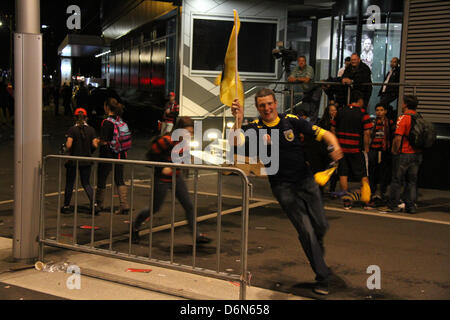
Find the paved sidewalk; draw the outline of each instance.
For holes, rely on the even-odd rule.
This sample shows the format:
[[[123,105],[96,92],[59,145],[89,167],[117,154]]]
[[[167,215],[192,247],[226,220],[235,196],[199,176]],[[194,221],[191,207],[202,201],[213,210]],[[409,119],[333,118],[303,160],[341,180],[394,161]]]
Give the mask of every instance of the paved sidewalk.
[[[33,266],[16,264],[7,260],[11,250],[11,239],[0,238],[0,283],[5,290],[0,289],[0,299],[14,299],[21,294],[30,299],[40,300],[45,299],[108,300],[177,300],[184,299],[207,300],[234,300],[239,298],[239,283],[226,281],[127,261],[65,250],[54,250],[46,255],[46,261],[69,262],[81,268],[80,289],[69,289],[66,284],[70,275],[66,273],[37,271]],[[288,294],[256,287],[247,287],[247,299],[256,300],[304,300],[304,298]],[[137,269],[151,269],[150,273],[138,272],[127,272],[128,268]]]

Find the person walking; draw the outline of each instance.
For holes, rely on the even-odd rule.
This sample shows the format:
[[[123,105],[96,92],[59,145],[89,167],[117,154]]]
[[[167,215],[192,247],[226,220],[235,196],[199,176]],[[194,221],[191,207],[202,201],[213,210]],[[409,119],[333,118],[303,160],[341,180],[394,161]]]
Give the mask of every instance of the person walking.
[[[363,94],[358,91],[353,91],[351,99],[352,103],[344,107],[340,110],[332,121],[332,132],[336,134],[345,156],[339,161],[338,172],[341,188],[344,193],[349,191],[348,179],[351,177],[361,182],[361,201],[367,204],[370,202],[370,188],[367,169],[367,153],[369,152],[371,132],[373,125],[369,117],[364,108]],[[353,204],[344,198],[344,208],[349,210]]]
[[[174,147],[182,141],[173,141],[171,137],[171,132],[166,132],[164,135],[158,136],[153,139],[146,157],[148,161],[167,162],[172,162],[171,154]],[[156,214],[160,209],[167,194],[168,190],[172,188],[172,168],[166,167],[155,167],[155,176],[153,206],[153,212]],[[189,196],[188,189],[182,175],[179,169],[176,169],[176,188],[175,193],[176,197],[184,209],[189,226],[193,235],[194,229],[194,208],[191,200]],[[139,212],[133,224],[133,228],[132,239],[133,243],[139,243],[140,239],[139,234],[139,229],[144,221],[150,216],[150,208],[148,207]],[[190,139],[194,132],[194,122],[188,117],[180,117],[177,121],[173,130],[180,129],[184,129],[189,133],[182,139]],[[196,244],[205,244],[211,242],[211,239],[200,233],[199,228],[196,228]]]
[[[92,153],[98,146],[98,141],[95,130],[87,124],[87,111],[83,108],[76,109],[74,114],[75,118],[75,125],[68,130],[65,146],[71,156],[90,157]],[[76,161],[72,160],[68,160],[65,164],[66,170],[66,182],[64,198],[64,204],[61,210],[61,213],[70,213],[70,206],[76,174]],[[90,184],[90,178],[92,162],[84,161],[79,161],[78,165],[81,183],[88,197],[91,210],[93,203],[93,190]]]
[[[116,98],[108,97],[104,104],[104,108],[107,118],[103,120],[100,130],[100,152],[99,156],[102,158],[119,159],[127,159],[127,152],[131,147],[131,133],[126,123],[122,120],[121,116],[123,112],[123,105],[118,102]],[[120,208],[116,213],[125,215],[129,213],[128,194],[128,189],[124,181],[124,167],[120,164],[114,164],[115,171],[114,176],[115,183],[118,189]],[[96,200],[99,211],[103,210],[103,204],[105,195],[106,181],[112,169],[112,163],[99,163],[98,167],[97,180]]]

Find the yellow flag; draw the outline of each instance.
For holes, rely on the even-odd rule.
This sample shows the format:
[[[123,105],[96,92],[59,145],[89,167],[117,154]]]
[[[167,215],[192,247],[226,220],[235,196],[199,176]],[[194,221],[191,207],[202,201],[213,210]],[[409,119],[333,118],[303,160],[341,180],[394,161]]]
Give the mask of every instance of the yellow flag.
[[[337,167],[335,166],[332,167],[326,170],[319,172],[317,172],[314,176],[316,183],[317,183],[321,186],[323,186],[327,183],[331,176],[333,174]]]
[[[224,62],[224,68],[221,74],[216,78],[216,85],[220,85],[220,99],[223,104],[231,107],[232,103],[235,98],[238,98],[241,105],[244,106],[244,92],[242,83],[239,77],[237,65],[238,64],[237,53],[237,39],[240,28],[240,22],[238,14],[236,10],[233,10],[234,14],[234,26],[229,41]]]

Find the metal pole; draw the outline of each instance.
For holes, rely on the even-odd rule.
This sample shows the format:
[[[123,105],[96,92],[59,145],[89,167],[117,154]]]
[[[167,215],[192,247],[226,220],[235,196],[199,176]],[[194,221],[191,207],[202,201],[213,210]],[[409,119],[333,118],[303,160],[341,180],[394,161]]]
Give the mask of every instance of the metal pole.
[[[94,247],[94,241],[95,221],[95,214],[96,194],[96,189],[95,191],[92,187],[93,191],[92,204],[91,203],[92,209],[92,219],[91,223],[92,227],[91,232],[91,247]],[[97,169],[95,170],[94,171],[94,181],[93,186],[97,186],[97,178],[98,170],[98,165],[94,164],[94,170],[96,167]]]
[[[245,301],[246,297],[247,275],[247,262],[248,240],[248,213],[249,213],[248,209],[249,195],[249,186],[246,181],[243,181],[242,200],[242,212],[241,235],[241,271],[240,299]]]
[[[151,188],[150,195],[151,193],[150,202],[150,209],[149,207],[150,213],[150,223],[149,242],[149,257],[151,260],[152,256],[152,245],[153,225],[154,206],[154,202],[155,176],[155,171],[156,167],[154,165],[152,168]],[[139,225],[135,227],[139,228]]]
[[[337,46],[337,54],[335,71],[334,75],[338,76],[337,75],[340,65],[342,64],[341,59],[342,54],[341,53],[341,41],[342,23],[342,17],[343,16],[339,15],[338,33]]]
[[[114,205],[114,194],[115,174],[115,164],[112,164],[111,189],[111,201],[110,220],[110,237],[109,250],[112,250],[113,236],[113,225]]]
[[[43,163],[42,170],[41,189],[42,190],[40,200],[41,207],[40,208],[40,239],[42,242],[45,238],[45,164],[46,164],[44,159]],[[40,242],[39,243],[39,258],[38,256],[39,261],[43,261],[44,259],[44,243]]]
[[[226,122],[226,108],[224,105],[223,110],[223,124],[222,139],[225,139]]]
[[[193,238],[193,258],[192,267],[195,268],[196,260],[196,244],[197,224],[197,216],[198,196],[198,170],[195,169],[194,172],[194,217]]]
[[[290,113],[293,113],[294,99],[294,86],[292,83],[290,86]],[[285,110],[282,111],[285,112]]]
[[[217,262],[216,271],[220,273],[220,259],[221,239],[221,232],[222,200],[222,174],[219,170],[218,175],[218,184],[217,188],[218,198],[217,222],[217,241],[216,254]]]
[[[361,42],[362,36],[363,18],[362,7],[363,3],[362,0],[357,0],[357,22],[356,41],[356,48],[355,50],[358,55],[362,54],[361,53]]]
[[[332,77],[331,76],[332,68],[333,47],[334,43],[334,14],[331,18],[331,31],[330,42],[329,57],[328,74],[328,78]]]
[[[130,202],[129,221],[129,254],[131,254],[132,240],[132,228],[133,216],[132,212],[133,210],[133,206],[134,182],[134,167],[132,164],[131,169],[131,189]]]
[[[172,189],[171,210],[171,229],[170,250],[170,262],[173,263],[174,253],[174,233],[175,213],[175,207],[176,187],[176,168],[172,168]]]
[[[74,216],[73,235],[73,244],[76,245],[77,243],[77,236],[78,212],[78,192],[79,172],[79,162],[80,161],[76,160],[76,170],[75,189],[75,197]]]
[[[58,243],[60,239],[60,234],[61,214],[61,179],[62,181],[61,167],[62,159],[58,159],[58,194],[57,220],[56,240]],[[44,190],[41,191],[44,192]]]
[[[39,234],[40,198],[40,171],[42,156],[42,36],[40,32],[40,2],[36,0],[16,0],[17,31],[14,35],[14,59],[15,63],[14,78],[15,117],[14,148],[14,226],[13,259],[31,262],[38,258],[39,252],[38,238]]]

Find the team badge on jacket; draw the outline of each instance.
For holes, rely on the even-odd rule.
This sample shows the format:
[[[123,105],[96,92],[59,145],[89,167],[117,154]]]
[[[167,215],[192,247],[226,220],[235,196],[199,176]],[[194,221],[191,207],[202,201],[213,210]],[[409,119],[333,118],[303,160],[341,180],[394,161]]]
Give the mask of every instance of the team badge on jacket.
[[[288,129],[290,130],[287,130],[283,132],[285,137],[287,141],[292,142],[294,139],[294,134],[292,129]]]

